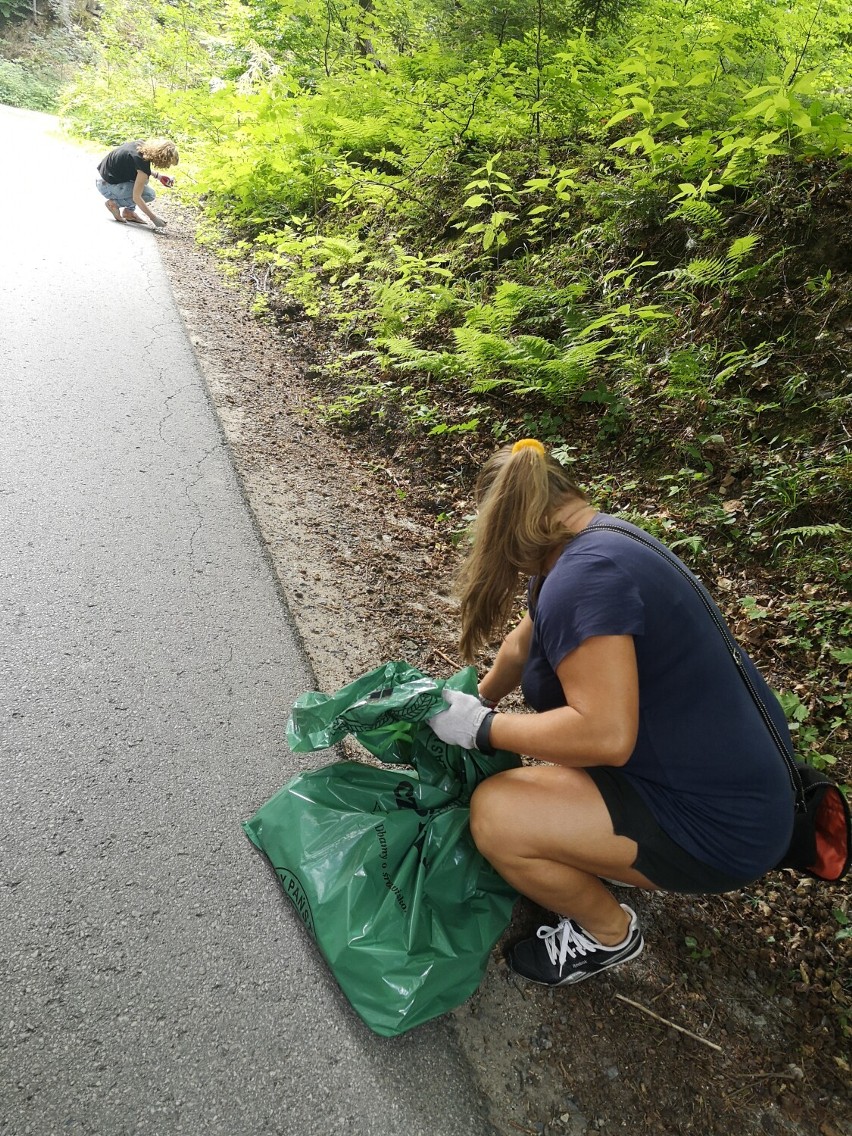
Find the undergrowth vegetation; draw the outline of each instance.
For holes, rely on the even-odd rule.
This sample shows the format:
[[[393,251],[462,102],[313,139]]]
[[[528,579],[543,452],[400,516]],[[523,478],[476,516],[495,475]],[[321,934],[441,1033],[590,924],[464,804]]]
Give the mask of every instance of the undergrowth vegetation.
[[[808,759],[849,779],[852,535],[849,410],[852,380],[852,11],[843,0],[805,0],[790,8],[767,0],[639,0],[629,3],[577,1],[554,15],[539,4],[436,0],[259,0],[251,4],[106,1],[96,36],[97,59],[67,95],[64,110],[80,132],[109,144],[154,133],[172,135],[181,146],[183,189],[206,210],[205,235],[227,261],[253,264],[257,316],[287,322],[312,319],[323,334],[322,365],[312,372],[317,412],[373,449],[404,456],[412,465],[412,488],[447,540],[464,530],[470,472],[493,445],[534,433],[576,467],[598,503],[658,532],[706,577],[746,642],[771,673]]]
[[[17,4],[15,0],[0,0],[0,104],[45,112],[55,111],[62,91],[88,53],[87,46],[79,28],[58,28],[43,20],[35,24],[24,15],[27,5]]]

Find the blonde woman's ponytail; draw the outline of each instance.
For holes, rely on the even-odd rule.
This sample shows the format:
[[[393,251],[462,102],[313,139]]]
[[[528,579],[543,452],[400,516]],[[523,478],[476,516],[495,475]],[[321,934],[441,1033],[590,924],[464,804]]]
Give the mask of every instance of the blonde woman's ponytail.
[[[456,576],[456,591],[460,601],[461,617],[460,651],[465,661],[472,661],[480,648],[504,628],[511,615],[521,576],[539,575],[549,553],[570,539],[571,534],[555,517],[556,512],[571,496],[586,501],[585,495],[536,439],[525,439],[499,451],[485,465],[477,485],[479,512],[474,526],[472,547]]]

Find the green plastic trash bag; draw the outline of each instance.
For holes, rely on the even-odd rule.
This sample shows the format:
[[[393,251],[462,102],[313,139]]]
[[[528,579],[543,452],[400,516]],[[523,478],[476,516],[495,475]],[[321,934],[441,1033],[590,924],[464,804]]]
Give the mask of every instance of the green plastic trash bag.
[[[298,698],[287,726],[288,743],[298,753],[329,747],[349,733],[385,764],[404,768],[383,768],[349,760],[297,775],[242,826],[249,838],[266,856],[353,1008],[371,1029],[384,1036],[396,1036],[462,1003],[480,983],[492,948],[508,924],[517,894],[477,852],[469,832],[469,801],[474,788],[485,776],[521,764],[517,755],[498,751],[493,757],[440,742],[425,720],[444,707],[443,686],[476,693],[476,671],[467,667],[445,682],[432,679],[405,663],[387,663],[330,696],[313,692]]]

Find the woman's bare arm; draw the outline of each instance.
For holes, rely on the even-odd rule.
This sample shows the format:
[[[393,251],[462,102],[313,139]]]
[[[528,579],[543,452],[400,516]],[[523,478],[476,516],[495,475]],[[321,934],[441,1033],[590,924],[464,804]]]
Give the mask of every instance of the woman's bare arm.
[[[142,197],[142,192],[149,180],[149,176],[140,170],[136,174],[133,191],[133,200],[135,205],[155,224],[160,224],[161,220],[148,206]]]
[[[568,705],[538,714],[497,713],[492,722],[490,740],[492,746],[570,767],[605,765],[620,766],[628,760],[635,746],[638,729],[639,689],[633,637],[626,636],[596,636],[585,641],[561,661],[557,671]],[[485,697],[493,697],[480,687]]]
[[[479,694],[489,701],[496,703],[520,685],[523,668],[528,656],[533,629],[532,621],[528,613],[519,624],[507,635],[498,651],[493,664],[479,684]]]

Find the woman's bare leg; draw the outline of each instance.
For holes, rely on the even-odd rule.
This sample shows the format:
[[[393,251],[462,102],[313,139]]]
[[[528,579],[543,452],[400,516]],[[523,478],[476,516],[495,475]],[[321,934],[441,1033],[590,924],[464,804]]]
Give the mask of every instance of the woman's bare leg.
[[[655,885],[632,867],[638,850],[634,840],[615,835],[608,810],[594,782],[583,770],[554,766],[532,766],[510,770],[487,779],[476,789],[471,802],[471,829],[476,846],[498,873],[519,891],[547,909],[574,919],[604,945],[617,945],[626,935],[630,918],[599,877],[609,877],[655,891]]]

